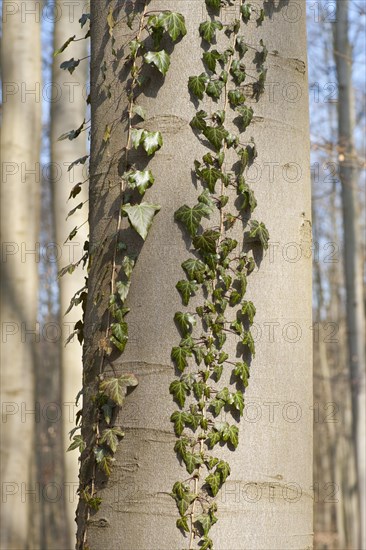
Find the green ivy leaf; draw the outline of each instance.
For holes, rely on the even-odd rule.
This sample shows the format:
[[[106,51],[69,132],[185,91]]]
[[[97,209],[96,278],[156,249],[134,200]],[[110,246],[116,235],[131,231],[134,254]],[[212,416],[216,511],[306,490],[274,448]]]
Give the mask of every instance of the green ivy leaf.
[[[86,447],[86,445],[81,435],[77,435],[73,437],[73,441],[72,442],[68,448],[67,451],[71,451],[76,449],[80,449],[79,450],[80,453],[84,451]]]
[[[205,129],[207,125],[207,124],[204,118],[208,116],[206,112],[202,110],[199,110],[192,119],[190,123],[191,127],[197,129],[201,131]]]
[[[238,36],[236,39],[236,48],[238,51],[241,59],[243,57],[248,50],[248,46],[246,45],[245,38],[244,36]]]
[[[216,430],[212,430],[208,435],[208,445],[211,450],[215,445],[221,441],[221,434],[220,432]]]
[[[246,98],[242,92],[238,89],[234,90],[230,90],[228,94],[229,101],[232,107],[235,107],[241,105],[245,102]]]
[[[198,516],[196,521],[201,525],[204,535],[207,535],[212,525],[211,518],[209,514],[200,514],[202,515]]]
[[[216,250],[216,243],[220,236],[220,232],[212,230],[206,230],[200,235],[196,235],[193,239],[193,245],[197,250],[201,250],[204,252],[209,252],[214,253]]]
[[[182,347],[178,346],[180,347],[173,347],[172,350],[171,355],[172,359],[177,367],[180,371],[184,371],[184,370],[188,365],[187,361],[187,357],[192,356],[192,351],[187,348]]]
[[[219,80],[211,80],[208,84],[206,88],[206,94],[211,97],[215,99],[219,99],[221,95],[223,89],[225,85],[223,81]]]
[[[245,81],[246,77],[245,67],[240,61],[236,60],[234,60],[232,64],[230,72],[233,77],[235,84],[239,86]]]
[[[242,314],[247,316],[250,324],[252,324],[256,313],[256,309],[254,305],[251,301],[244,301],[242,305]]]
[[[143,120],[147,119],[146,118],[146,112],[144,108],[138,105],[134,105],[133,108],[133,113],[137,115]]]
[[[183,303],[186,307],[188,305],[190,297],[194,294],[197,289],[198,288],[196,284],[191,281],[181,280],[177,283],[176,287],[180,294],[182,298]]]
[[[201,459],[200,455],[191,453],[192,452],[187,452],[185,456],[183,459],[186,466],[187,472],[191,475],[197,467],[199,465],[202,463],[202,459]]]
[[[242,125],[243,132],[247,127],[248,127],[252,120],[253,116],[253,109],[250,107],[244,106],[240,106],[242,107],[238,107],[236,111],[240,114]]]
[[[249,368],[246,362],[237,362],[234,370],[234,374],[239,377],[242,381],[245,387],[249,386],[248,385],[248,380],[250,376],[249,369]]]
[[[210,43],[212,43],[214,39],[216,34],[216,30],[221,30],[223,29],[223,25],[218,21],[213,21],[209,20],[211,21],[207,21],[200,24],[199,29],[200,36],[206,41]]]
[[[121,438],[125,435],[120,428],[116,427],[112,427],[114,428],[109,428],[104,430],[101,435],[100,442],[102,444],[106,444],[110,448],[113,453],[115,453],[117,449],[119,441],[119,438]]]
[[[74,35],[69,38],[68,39],[61,47],[54,52],[53,56],[55,57],[64,51],[68,46],[76,37],[76,35]]]
[[[221,4],[221,0],[205,0],[206,4],[207,7],[212,9],[216,10],[216,11],[220,9]]]
[[[177,41],[180,36],[185,36],[187,32],[185,24],[185,18],[180,14],[175,12],[167,11],[159,14],[158,19],[159,22],[164,28],[166,30],[173,41]]]
[[[243,4],[240,9],[242,17],[242,19],[244,23],[248,23],[248,22],[250,19],[252,11],[251,5],[249,4]]]
[[[73,73],[75,69],[80,63],[80,59],[75,60],[74,58],[69,59],[71,60],[63,61],[65,62],[61,63],[60,68],[64,70],[68,70],[70,74],[74,74]]]
[[[187,415],[187,413],[179,411],[175,411],[171,416],[170,419],[174,424],[175,434],[179,437],[182,433],[184,429]],[[184,395],[184,401],[185,399],[185,393]],[[169,392],[172,393],[172,391]]]
[[[146,191],[155,181],[151,170],[146,170],[142,171],[136,170],[129,173],[128,178],[129,187],[133,189],[137,189],[142,197]]]
[[[212,492],[213,496],[216,496],[219,490],[221,483],[221,477],[219,472],[214,472],[216,473],[211,473],[205,478],[205,482],[209,485]]]
[[[203,131],[204,135],[217,151],[219,151],[222,146],[223,140],[228,136],[228,132],[227,131],[223,126],[211,127],[207,126]]]
[[[181,407],[183,407],[186,399],[186,395],[189,393],[189,389],[187,384],[183,381],[179,380],[174,380],[170,385],[169,390],[170,392],[173,396],[175,400],[180,406]],[[174,421],[176,420],[172,418],[173,422]]]
[[[216,468],[216,472],[219,472],[221,479],[221,483],[224,483],[229,475],[230,475],[231,470],[229,464],[226,462],[222,460],[220,460]]]
[[[193,328],[196,324],[196,319],[189,313],[176,312],[174,316],[174,319],[177,323],[180,329],[184,336],[191,332]]]
[[[130,285],[130,281],[126,282],[118,281],[116,284],[116,290],[123,304],[126,299],[129,291]]]
[[[129,221],[131,225],[142,238],[144,240],[146,240],[147,235],[152,223],[154,217],[161,207],[159,205],[142,202],[142,203],[136,205],[132,205],[128,203],[121,207],[122,212],[128,216]]]
[[[201,178],[206,183],[210,193],[214,194],[215,192],[215,185],[218,179],[221,179],[222,174],[220,170],[211,166],[208,167],[203,169],[200,174]]]
[[[234,447],[235,449],[238,445],[238,430],[237,426],[233,425],[228,425],[223,431],[222,437],[225,442],[230,441],[230,442]]]
[[[159,70],[164,77],[167,73],[170,65],[170,58],[168,54],[165,50],[161,50],[156,52],[150,51],[145,54],[144,57],[145,62],[151,64],[155,65],[158,70]]]
[[[203,56],[203,61],[207,67],[210,71],[215,72],[216,70],[216,62],[220,60],[222,57],[220,53],[216,50],[211,50],[209,51],[204,53]]]
[[[202,283],[204,279],[204,275],[206,270],[206,266],[200,259],[190,258],[182,263],[182,267],[186,273],[188,278],[190,281],[195,280],[199,283]]]
[[[242,210],[246,210],[248,207],[251,213],[254,211],[257,205],[257,202],[253,191],[245,182],[240,180],[243,178],[239,178],[238,193],[240,193],[242,197],[243,200],[241,205],[240,206],[241,211]]]
[[[202,546],[200,546],[200,550],[212,550],[213,548],[213,540],[206,536],[202,538],[202,542],[203,542]]]
[[[244,399],[242,393],[239,391],[234,394],[233,395],[233,403],[236,409],[239,411],[240,415],[244,414],[243,413],[244,407]]]
[[[190,529],[188,525],[188,517],[184,515],[184,516],[181,517],[177,519],[176,524],[176,526],[186,532],[190,532]]]
[[[189,443],[189,439],[187,438],[181,438],[177,440],[174,447],[174,451],[180,456],[183,458],[185,456],[186,452],[186,448]],[[183,428],[184,430],[184,426],[183,424]],[[173,486],[173,490],[174,492],[174,488]]]
[[[202,73],[198,76],[193,76],[189,77],[188,86],[189,91],[194,95],[200,99],[202,100],[208,79],[207,75],[204,73]]]
[[[211,211],[208,206],[203,203],[199,203],[191,208],[190,206],[184,205],[178,209],[175,213],[175,219],[181,222],[185,226],[189,233],[191,237],[195,236],[202,218],[203,217],[209,217]]]
[[[256,220],[252,220],[250,223],[251,229],[249,235],[250,237],[260,241],[261,244],[264,250],[268,249],[269,233],[264,223],[260,223]]]
[[[251,331],[245,331],[241,343],[248,348],[253,357],[255,356],[255,346],[253,338],[251,333],[249,332]]]
[[[119,351],[123,352],[127,343],[128,339],[128,327],[127,323],[123,322],[119,322],[115,323],[110,324],[112,336],[110,338],[111,342],[116,346]]]
[[[108,378],[102,381],[100,385],[100,390],[115,403],[120,406],[122,405],[127,392],[127,387],[134,387],[138,385],[138,382],[136,378],[133,374],[126,374],[116,378]]]

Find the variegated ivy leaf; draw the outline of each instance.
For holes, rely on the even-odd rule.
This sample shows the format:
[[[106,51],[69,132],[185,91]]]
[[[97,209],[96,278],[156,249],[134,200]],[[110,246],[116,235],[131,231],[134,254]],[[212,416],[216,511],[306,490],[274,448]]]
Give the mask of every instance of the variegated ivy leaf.
[[[170,64],[170,58],[168,54],[165,50],[161,50],[156,52],[150,51],[145,54],[144,57],[145,62],[152,64],[165,76],[167,74]]]
[[[122,303],[125,301],[129,291],[130,285],[131,284],[130,281],[124,282],[118,281],[116,284],[116,289],[120,298]]]
[[[132,129],[131,133],[131,137],[132,143],[135,149],[137,149],[141,143],[142,141],[142,137],[145,130],[141,129]]]
[[[155,132],[151,132],[144,130],[142,137],[142,144],[144,148],[148,155],[151,155],[161,148],[163,144],[162,134],[159,131]]]
[[[125,435],[120,428],[116,427],[112,427],[104,430],[101,435],[100,442],[102,444],[106,444],[111,450],[114,454],[116,452],[119,441],[119,438],[121,438]]]
[[[130,172],[128,177],[129,187],[133,189],[137,189],[142,197],[145,193],[145,192],[155,181],[151,170],[146,170],[142,171],[137,170]]]
[[[120,406],[122,405],[127,392],[127,387],[133,387],[137,386],[138,382],[136,378],[133,374],[127,374],[119,376],[118,378],[108,378],[102,381],[100,385],[100,390],[115,403]]]
[[[161,207],[159,205],[142,202],[142,203],[135,205],[127,204],[123,205],[121,209],[123,213],[127,215],[130,223],[139,235],[145,240],[152,223],[154,217]]]

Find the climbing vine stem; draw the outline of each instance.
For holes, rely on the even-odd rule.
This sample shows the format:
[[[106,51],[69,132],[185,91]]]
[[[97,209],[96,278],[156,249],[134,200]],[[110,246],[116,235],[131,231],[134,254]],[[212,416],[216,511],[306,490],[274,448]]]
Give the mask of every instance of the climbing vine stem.
[[[179,459],[183,462],[190,477],[174,483],[172,491],[179,513],[176,526],[188,536],[188,549],[192,550],[198,546],[203,550],[214,548],[209,529],[218,521],[216,514],[218,507],[215,498],[231,471],[229,463],[215,456],[212,451],[216,445],[227,445],[232,451],[238,446],[238,422],[244,411],[244,393],[248,384],[251,360],[255,355],[254,341],[250,329],[256,312],[254,304],[246,299],[247,278],[255,266],[254,256],[250,252],[254,247],[267,248],[269,235],[264,223],[251,218],[257,204],[254,193],[245,178],[247,171],[258,155],[253,138],[242,141],[253,118],[253,108],[248,105],[249,100],[258,101],[264,90],[267,50],[261,40],[252,62],[257,72],[254,83],[246,85],[247,72],[243,57],[255,47],[248,45],[242,31],[252,18],[254,10],[245,0],[230,1],[206,0],[209,18],[200,24],[198,31],[204,45],[202,60],[206,71],[188,78],[188,88],[195,104],[200,101],[207,105],[212,101],[212,111],[198,109],[190,123],[195,136],[208,147],[201,160],[194,160],[195,177],[203,187],[195,206],[183,205],[175,212],[175,218],[192,239],[193,255],[181,264],[187,278],[178,281],[176,287],[181,296],[183,306],[187,307],[194,296],[196,305],[195,310],[176,311],[174,319],[181,335],[180,343],[172,348],[171,356],[178,375],[170,385],[170,392],[179,408],[171,416],[177,438],[175,449]],[[228,24],[223,24],[218,17],[221,9],[235,4],[238,16]],[[242,355],[242,361],[231,360],[230,353],[236,341],[236,356]],[[260,26],[264,17],[264,11],[260,10],[255,25]],[[245,236],[239,242],[236,238],[237,234]],[[215,190],[220,181],[220,192]],[[220,52],[215,46],[220,43]]]

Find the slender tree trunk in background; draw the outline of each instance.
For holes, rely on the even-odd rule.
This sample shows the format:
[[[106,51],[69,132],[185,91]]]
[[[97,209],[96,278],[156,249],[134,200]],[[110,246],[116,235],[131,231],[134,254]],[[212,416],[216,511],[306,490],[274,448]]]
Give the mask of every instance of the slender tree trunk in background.
[[[344,234],[344,261],[347,305],[346,303],[348,348],[352,397],[353,431],[357,460],[358,491],[360,502],[360,523],[362,531],[359,541],[359,548],[366,549],[366,528],[364,519],[366,514],[366,477],[366,439],[365,420],[366,416],[365,345],[365,318],[363,298],[363,279],[359,230],[359,214],[357,206],[358,169],[355,163],[354,130],[354,104],[352,84],[352,50],[348,35],[349,31],[348,18],[349,4],[348,0],[337,1],[337,16],[334,25],[334,40],[335,58],[339,90],[338,107],[338,139],[340,167],[340,176],[342,187],[343,222]]]
[[[34,379],[37,306],[39,249],[35,254],[38,239],[40,186],[41,88],[40,3],[32,0],[27,2],[3,0],[2,71],[2,136],[1,141],[2,173],[1,196],[1,239],[4,246],[1,267],[1,319],[2,335],[1,358],[1,397],[3,414],[1,432],[1,469],[2,491],[1,520],[1,548],[18,550],[31,547],[30,532],[35,520],[36,485],[34,475],[34,432],[35,412]]]
[[[248,43],[257,46],[262,36],[270,52],[267,60],[269,81],[284,84],[296,82],[302,92],[298,102],[285,101],[281,93],[271,102],[267,93],[254,108],[257,118],[252,130],[258,147],[258,158],[263,174],[255,188],[258,201],[256,216],[267,224],[274,246],[250,281],[250,295],[257,308],[257,325],[262,331],[262,337],[258,339],[247,400],[259,404],[261,421],[240,423],[239,448],[233,453],[224,448],[219,451],[231,465],[231,474],[218,499],[218,523],[211,530],[216,548],[228,550],[273,548],[294,549],[312,547],[312,374],[311,297],[311,224],[305,14],[295,23],[288,23],[279,7],[259,30],[254,23],[245,29]],[[193,205],[197,195],[192,182],[191,170],[194,161],[204,151],[188,124],[195,112],[187,88],[188,77],[203,72],[198,26],[206,18],[204,1],[169,1],[169,9],[185,15],[188,33],[171,54],[171,66],[162,86],[154,70],[147,98],[143,93],[138,100],[148,113],[145,127],[163,132],[164,146],[150,163],[157,182],[148,193],[148,201],[160,204],[161,208],[137,261],[127,302],[130,338],[123,356],[112,361],[116,373],[134,372],[140,383],[126,399],[119,420],[126,435],[119,445],[110,480],[97,480],[98,495],[102,498],[101,509],[88,520],[85,546],[82,539],[85,522],[81,500],[78,513],[79,548],[172,549],[189,545],[176,528],[177,509],[169,493],[175,481],[187,477],[173,450],[176,439],[169,418],[175,407],[169,394],[169,384],[175,377],[170,357],[171,348],[180,339],[172,318],[182,307],[175,285],[181,276],[181,264],[187,257],[187,250],[180,230],[174,221],[174,211],[184,203]],[[111,250],[102,250],[114,238],[118,213],[119,163],[126,140],[126,123],[122,118],[127,104],[122,57],[129,52],[120,50],[134,34],[127,26],[118,2],[101,0],[92,4],[92,58],[91,62],[92,138],[90,190],[91,265],[87,312],[84,364],[84,384],[83,435],[88,442],[92,435],[92,415],[89,404],[94,393],[100,365],[98,346],[105,333],[105,317],[110,289]],[[107,17],[110,7],[115,8],[114,17],[120,22],[114,28],[118,60],[112,57]],[[302,253],[298,263],[288,259],[286,244],[300,243]],[[284,170],[291,177],[296,166],[301,167],[301,177],[293,185],[284,179]],[[86,460],[81,467],[81,484],[88,484],[90,471]],[[166,10],[166,1],[151,1],[148,10]],[[107,145],[103,141],[105,126],[114,123],[114,130]],[[272,181],[265,169],[268,163],[278,163]],[[295,402],[301,412],[297,422],[290,421]],[[289,327],[301,327],[301,337],[295,341]],[[113,98],[108,100],[105,89],[109,83],[113,88]],[[266,322],[278,328],[270,339]],[[141,4],[130,3],[130,10],[141,11]],[[107,70],[105,83],[101,69],[105,62]],[[136,245],[136,240],[129,240],[129,250]],[[268,413],[274,403],[274,416]],[[231,6],[229,20],[234,18]]]
[[[52,103],[51,118],[51,140],[52,186],[56,241],[62,252],[58,257],[59,269],[79,259],[83,254],[83,246],[88,234],[87,219],[87,204],[66,220],[68,212],[74,207],[87,199],[87,183],[81,184],[81,191],[75,198],[68,201],[71,189],[79,182],[83,182],[86,178],[84,167],[80,164],[68,171],[69,165],[78,158],[84,157],[87,153],[85,131],[77,139],[57,141],[61,135],[80,126],[86,116],[87,61],[82,61],[72,74],[59,68],[61,63],[70,58],[79,59],[87,57],[87,40],[81,40],[71,44],[65,52],[55,57],[53,67],[53,84],[58,93],[58,98]],[[75,425],[75,399],[82,386],[82,358],[81,347],[76,337],[65,346],[65,342],[77,321],[82,318],[81,306],[74,307],[66,317],[65,313],[72,298],[85,284],[85,272],[79,267],[71,275],[67,273],[59,279],[60,297],[60,315],[59,320],[62,330],[61,343],[62,415],[63,423],[64,451],[70,445],[69,432]],[[57,50],[69,37],[75,35],[78,39],[86,34],[88,25],[81,30],[79,20],[87,3],[83,0],[71,3],[66,0],[56,0],[55,8],[54,49]],[[74,547],[76,530],[75,515],[77,502],[78,472],[79,467],[77,450],[65,454],[65,486],[66,506],[70,536],[70,547]],[[64,244],[73,228],[84,224],[71,242]]]

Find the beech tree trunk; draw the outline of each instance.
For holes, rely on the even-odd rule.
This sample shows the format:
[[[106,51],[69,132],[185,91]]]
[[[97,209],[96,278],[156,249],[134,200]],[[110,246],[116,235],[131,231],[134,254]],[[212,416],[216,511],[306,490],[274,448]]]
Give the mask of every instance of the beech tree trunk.
[[[34,391],[35,344],[39,336],[36,325],[37,315],[38,269],[40,252],[38,240],[40,185],[41,89],[40,3],[32,0],[27,2],[3,0],[2,57],[2,126],[1,147],[2,169],[1,196],[1,229],[2,251],[1,274],[1,320],[2,334],[1,357],[1,397],[3,414],[1,432],[1,469],[2,491],[0,548],[18,550],[31,547],[30,532],[35,520],[38,488],[34,476],[35,471],[34,424],[37,418]]]
[[[251,276],[249,294],[256,306],[256,356],[252,366],[250,384],[245,396],[247,411],[239,427],[239,445],[234,453],[222,447],[219,454],[231,464],[231,474],[218,497],[218,522],[211,530],[215,548],[228,550],[273,548],[294,549],[312,547],[312,389],[311,220],[305,6],[291,1],[273,3],[270,17],[260,27],[253,22],[245,28],[248,43],[257,48],[262,37],[270,53],[267,60],[269,88],[257,105],[254,101],[255,121],[250,129],[258,148],[258,160],[249,173],[258,201],[256,217],[263,220],[271,233],[271,244],[258,270]],[[201,41],[197,28],[207,16],[204,1],[169,1],[169,9],[184,14],[188,33],[171,52],[171,67],[164,81],[152,68],[147,92],[138,97],[148,115],[143,127],[163,132],[164,145],[149,164],[157,181],[147,194],[149,201],[162,205],[143,247],[123,225],[121,240],[140,251],[127,301],[130,338],[122,356],[112,354],[111,360],[115,373],[134,373],[140,383],[126,399],[118,421],[126,435],[118,447],[110,479],[97,481],[96,487],[102,502],[100,509],[85,522],[84,503],[79,504],[78,525],[79,533],[78,548],[166,549],[188,547],[188,542],[176,528],[177,508],[170,494],[174,482],[188,477],[172,449],[176,440],[170,418],[175,408],[168,387],[174,376],[170,355],[179,338],[173,317],[182,307],[175,285],[182,276],[181,263],[188,257],[181,231],[174,220],[174,213],[184,202],[192,206],[197,196],[191,173],[194,161],[205,150],[194,135],[189,123],[196,111],[187,89],[188,77],[203,71]],[[121,175],[119,163],[127,137],[124,115],[127,103],[123,62],[130,48],[122,49],[135,34],[126,24],[126,14],[141,13],[143,3],[128,3],[122,8],[118,2],[101,0],[92,4],[92,39],[91,84],[92,125],[90,194],[90,238],[91,264],[85,325],[83,434],[86,441],[91,441],[93,419],[91,407],[100,365],[99,345],[105,334],[111,265],[111,242],[115,237],[118,213],[118,185]],[[113,30],[117,60],[113,55],[107,18],[110,7],[117,22]],[[237,5],[222,9],[221,19],[225,24],[239,16]],[[85,456],[81,470],[81,484],[90,483],[90,464]],[[154,0],[149,3],[148,11],[166,9],[166,2]],[[106,125],[113,125],[113,131],[107,144],[104,140]],[[108,98],[108,84],[113,98]]]
[[[364,518],[366,513],[366,451],[365,447],[366,433],[366,399],[365,344],[365,317],[363,291],[363,270],[361,260],[363,256],[361,248],[359,227],[359,213],[357,205],[358,169],[356,162],[354,139],[355,118],[352,79],[352,49],[348,35],[349,31],[348,18],[349,4],[348,0],[337,1],[337,15],[334,27],[334,45],[336,66],[339,90],[338,105],[338,139],[340,170],[340,176],[342,187],[342,196],[344,243],[344,261],[346,292],[347,337],[352,399],[353,431],[357,460],[358,491],[360,502],[360,523],[362,532],[358,543],[359,548],[366,549],[366,531]]]
[[[87,154],[86,135],[83,131],[77,139],[57,141],[59,137],[69,131],[80,127],[86,116],[87,73],[88,67],[86,60],[82,61],[72,74],[60,68],[62,62],[72,57],[76,60],[87,57],[87,39],[71,43],[63,53],[54,57],[53,70],[53,88],[56,99],[52,102],[51,117],[51,142],[52,188],[56,240],[58,247],[58,269],[75,262],[83,255],[83,249],[88,233],[86,204],[67,219],[68,212],[77,205],[87,200],[88,192],[84,165],[78,164],[68,171],[71,163]],[[76,335],[66,346],[66,340],[73,330],[76,322],[82,318],[81,305],[74,307],[68,315],[65,314],[75,293],[84,287],[86,273],[79,267],[71,275],[67,273],[59,279],[60,297],[61,362],[63,430],[65,452],[70,443],[69,433],[75,426],[75,399],[82,386],[82,351]],[[87,33],[88,24],[81,29],[79,21],[88,3],[82,0],[70,3],[66,0],[56,0],[55,7],[54,49],[58,50],[69,37],[76,35],[77,40]],[[66,506],[70,536],[70,548],[74,545],[76,529],[75,517],[77,502],[78,472],[79,467],[77,451],[65,453],[65,483]],[[80,182],[84,182],[78,195],[68,200],[72,189]],[[65,242],[74,228],[81,226],[72,242]]]

